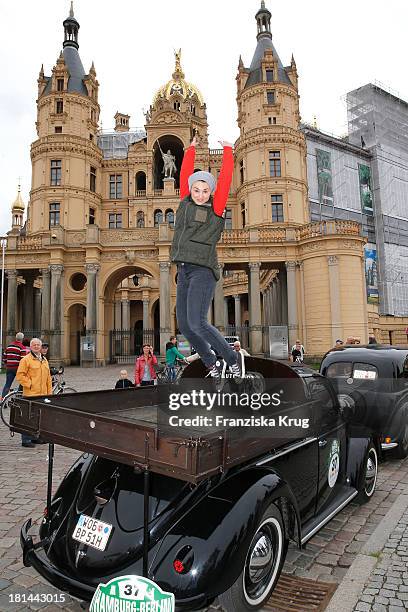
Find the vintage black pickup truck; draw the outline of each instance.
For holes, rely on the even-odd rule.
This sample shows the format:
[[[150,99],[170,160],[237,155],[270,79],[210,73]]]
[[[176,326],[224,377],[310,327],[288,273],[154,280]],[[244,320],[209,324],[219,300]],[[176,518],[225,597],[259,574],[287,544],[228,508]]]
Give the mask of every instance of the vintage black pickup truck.
[[[120,575],[148,576],[164,590],[175,594],[177,610],[197,610],[217,600],[227,612],[242,612],[260,609],[272,594],[284,561],[290,538],[301,547],[350,501],[367,502],[375,492],[380,442],[367,430],[349,425],[329,379],[305,367],[293,367],[264,359],[246,358],[247,382],[239,389],[240,397],[251,387],[251,372],[255,372],[256,387],[266,392],[289,393],[278,408],[291,416],[300,410],[314,421],[310,430],[299,427],[296,435],[275,434],[273,426],[243,432],[243,428],[220,426],[167,427],[158,411],[168,412],[170,394],[176,392],[178,385],[22,399],[17,399],[11,409],[12,430],[39,435],[49,443],[49,477],[46,509],[38,532],[29,519],[21,529],[24,564],[32,566],[54,586],[88,602],[98,585]],[[54,443],[84,451],[51,496]],[[179,385],[188,385],[204,375],[200,361],[187,367]],[[260,417],[262,409],[251,412]]]

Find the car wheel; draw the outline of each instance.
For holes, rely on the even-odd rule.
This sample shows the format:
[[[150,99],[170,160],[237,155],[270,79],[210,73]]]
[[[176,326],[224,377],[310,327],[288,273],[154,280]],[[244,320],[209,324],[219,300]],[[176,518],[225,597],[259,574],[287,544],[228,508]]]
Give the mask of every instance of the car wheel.
[[[394,451],[394,456],[399,459],[403,459],[407,457],[408,453],[408,427],[407,410],[402,414],[404,415],[403,422],[404,423],[401,428],[401,433],[397,440],[398,444]]]
[[[225,592],[217,598],[221,606],[226,612],[246,612],[260,609],[270,597],[279,576],[286,554],[288,543],[281,515],[275,505],[271,504],[262,517],[248,549],[243,570],[234,584]]]
[[[361,478],[356,501],[361,504],[368,502],[370,500],[374,493],[376,485],[378,470],[378,457],[377,452],[373,443],[370,443],[368,450],[367,450],[364,462],[363,471]]]

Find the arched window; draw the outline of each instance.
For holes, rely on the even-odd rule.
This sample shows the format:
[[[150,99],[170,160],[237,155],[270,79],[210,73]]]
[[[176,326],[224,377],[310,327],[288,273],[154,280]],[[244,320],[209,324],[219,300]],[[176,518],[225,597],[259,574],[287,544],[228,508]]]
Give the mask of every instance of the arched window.
[[[144,212],[142,211],[138,211],[136,217],[136,227],[139,228],[143,228],[145,227],[145,223]]]
[[[145,172],[141,171],[140,171],[136,173],[136,190],[139,191],[146,191],[146,176]]]
[[[174,227],[174,214],[173,210],[169,209],[165,211],[165,219],[166,223],[168,223],[170,227]]]
[[[161,210],[155,210],[154,215],[154,227],[158,227],[160,223],[163,223],[163,214]]]

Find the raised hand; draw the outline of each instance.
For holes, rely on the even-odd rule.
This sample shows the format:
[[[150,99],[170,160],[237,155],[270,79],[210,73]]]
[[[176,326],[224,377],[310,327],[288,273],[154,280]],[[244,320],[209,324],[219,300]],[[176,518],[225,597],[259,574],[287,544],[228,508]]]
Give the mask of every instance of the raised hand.
[[[195,134],[190,145],[195,147],[199,145],[199,140],[197,136]]]
[[[224,140],[220,140],[218,141],[224,149],[224,147],[230,147],[232,148],[233,147],[232,143],[229,142]]]

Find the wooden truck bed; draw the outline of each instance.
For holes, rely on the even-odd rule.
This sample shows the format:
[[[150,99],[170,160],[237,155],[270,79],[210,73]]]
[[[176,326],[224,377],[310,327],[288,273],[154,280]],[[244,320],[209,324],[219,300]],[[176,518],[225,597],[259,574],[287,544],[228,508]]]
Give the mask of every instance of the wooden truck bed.
[[[168,407],[169,393],[176,391],[173,384],[134,389],[98,391],[42,397],[16,399],[10,410],[10,424],[13,431],[39,436],[46,441],[98,455],[116,461],[170,476],[194,483],[233,466],[238,465],[284,444],[288,440],[259,436],[254,428],[244,434],[241,428],[186,428],[172,427],[160,417],[160,408]],[[271,361],[264,365],[265,360],[251,359],[258,369],[266,366],[269,374]],[[290,378],[299,378],[292,370]],[[192,374],[201,374],[196,367]]]

